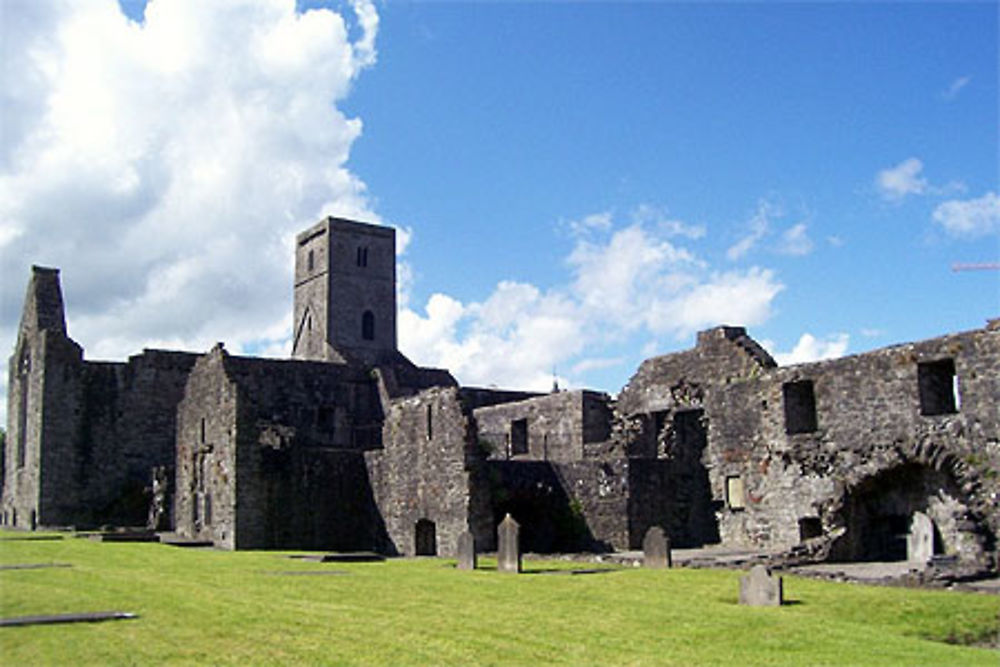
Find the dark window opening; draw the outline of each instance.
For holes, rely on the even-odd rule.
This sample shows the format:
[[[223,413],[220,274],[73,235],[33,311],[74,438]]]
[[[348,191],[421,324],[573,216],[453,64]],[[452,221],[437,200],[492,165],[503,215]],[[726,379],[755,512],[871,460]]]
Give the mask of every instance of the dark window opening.
[[[528,426],[527,419],[519,419],[511,422],[510,444],[512,455],[527,454],[529,450],[528,443]]]
[[[667,411],[659,411],[652,414],[653,419],[654,433],[658,439],[666,423]]]
[[[782,387],[784,401],[785,423],[785,429],[787,434],[811,433],[817,430],[817,416],[813,383],[810,379],[786,383]]]
[[[700,455],[707,443],[707,437],[703,420],[704,411],[700,409],[677,411],[673,418],[673,431],[674,443],[679,450],[696,452]]]
[[[204,497],[204,525],[211,525],[212,521],[212,497],[210,493],[206,493]]]
[[[432,410],[432,406],[428,405],[426,408],[426,436],[427,440],[431,440],[433,436]]]
[[[918,379],[920,406],[920,415],[929,416],[956,413],[958,404],[957,397],[957,381],[953,359],[944,359],[939,361],[918,363]]]
[[[823,533],[822,523],[819,517],[803,517],[798,520],[800,539],[802,541],[814,538],[821,537]]]
[[[316,415],[317,428],[322,431],[331,431],[334,427],[335,407],[329,406],[324,406],[319,408],[318,409]]]
[[[307,259],[307,270],[311,272],[314,268],[314,251],[309,249]]]
[[[358,247],[356,254],[356,263],[358,267],[367,267],[368,261],[368,247]]]
[[[415,528],[415,555],[420,556],[437,556],[436,541],[436,526],[434,522],[427,519],[421,519],[417,521]]]
[[[206,441],[206,420],[203,416],[200,421],[200,441],[203,445]]]
[[[29,376],[31,361],[29,353],[25,351],[20,361],[19,371],[21,380],[19,390],[20,394],[19,409],[17,420],[16,466],[19,470],[25,466],[28,422],[27,417],[29,408],[30,374]]]
[[[375,321],[374,314],[370,311],[365,311],[362,317],[362,338],[365,340],[372,341],[375,337]]]

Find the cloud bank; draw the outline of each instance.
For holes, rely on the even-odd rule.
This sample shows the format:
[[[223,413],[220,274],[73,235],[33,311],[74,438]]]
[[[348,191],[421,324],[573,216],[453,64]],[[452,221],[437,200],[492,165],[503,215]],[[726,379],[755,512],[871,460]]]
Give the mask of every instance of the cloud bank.
[[[147,345],[201,350],[222,339],[237,351],[281,351],[289,326],[291,241],[297,231],[328,213],[374,220],[363,183],[345,167],[351,147],[362,131],[361,120],[346,117],[337,107],[361,72],[375,62],[378,15],[370,1],[356,0],[345,16],[325,9],[296,13],[294,0],[179,0],[149,2],[141,24],[128,20],[114,0],[82,2],[19,2],[4,10],[1,90],[4,122],[0,156],[0,341],[11,350],[30,262],[62,268],[71,335],[87,347],[88,356],[120,358]]]
[[[705,229],[667,217],[662,210],[641,206],[619,223],[610,212],[590,215],[566,225],[576,236],[565,261],[571,279],[547,290],[522,282],[502,281],[484,301],[465,304],[445,294],[433,294],[422,309],[402,308],[399,317],[400,348],[416,362],[448,368],[464,383],[546,390],[551,387],[554,370],[566,369],[573,375],[625,363],[620,355],[609,357],[598,353],[606,345],[627,345],[637,337],[683,340],[691,337],[696,331],[719,324],[755,326],[770,318],[774,298],[785,288],[771,270],[758,267],[718,272],[683,243],[702,237]],[[558,376],[564,386],[586,384],[579,375]]]

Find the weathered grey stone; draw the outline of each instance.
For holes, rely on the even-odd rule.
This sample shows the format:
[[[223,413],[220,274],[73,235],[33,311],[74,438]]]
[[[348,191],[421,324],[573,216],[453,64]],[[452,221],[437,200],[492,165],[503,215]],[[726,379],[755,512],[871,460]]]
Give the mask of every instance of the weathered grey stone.
[[[508,513],[498,528],[498,572],[520,573],[522,569],[522,563],[520,547],[520,525]]]
[[[471,532],[465,531],[459,535],[457,547],[457,561],[456,568],[464,570],[475,570],[477,566],[477,557],[475,539]]]
[[[773,577],[767,567],[761,565],[754,565],[746,575],[740,578],[739,604],[753,606],[780,606],[783,602],[783,577]]]
[[[669,538],[666,535],[661,527],[657,526],[653,526],[647,532],[643,542],[643,568],[660,569],[669,568],[672,566],[672,562]]]
[[[934,555],[934,525],[930,517],[921,512],[914,512],[911,520],[909,533],[907,539],[907,560],[912,563],[925,564],[929,562]]]
[[[494,517],[513,512],[532,518],[516,551],[636,549],[652,526],[662,527],[674,548],[719,543],[728,547],[793,551],[796,558],[927,562],[935,549],[965,565],[997,569],[994,546],[1000,539],[1000,479],[1000,419],[996,407],[996,383],[1000,373],[1000,328],[995,319],[988,327],[826,361],[780,367],[742,328],[723,326],[699,333],[694,348],[645,360],[614,402],[605,394],[583,390],[542,394],[459,387],[447,370],[417,368],[396,349],[393,233],[389,229],[328,218],[298,236],[296,249],[293,361],[232,357],[220,345],[207,354],[146,350],[124,362],[93,362],[68,335],[57,269],[33,268],[14,353],[9,360],[7,442],[0,452],[0,524],[19,528],[121,526],[173,527],[185,543],[210,542],[228,548],[303,548],[453,556],[461,532],[470,530],[480,550],[497,549]],[[149,495],[149,470],[160,470]]]

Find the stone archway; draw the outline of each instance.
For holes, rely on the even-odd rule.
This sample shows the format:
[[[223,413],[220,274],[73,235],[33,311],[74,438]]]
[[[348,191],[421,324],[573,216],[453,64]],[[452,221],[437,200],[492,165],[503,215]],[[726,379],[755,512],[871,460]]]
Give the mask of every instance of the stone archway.
[[[918,462],[899,465],[869,477],[849,489],[838,512],[845,532],[831,547],[830,561],[892,561],[915,560],[925,562],[933,554],[953,554],[965,561],[982,558],[984,546],[980,526],[973,520],[968,500],[950,473]]]

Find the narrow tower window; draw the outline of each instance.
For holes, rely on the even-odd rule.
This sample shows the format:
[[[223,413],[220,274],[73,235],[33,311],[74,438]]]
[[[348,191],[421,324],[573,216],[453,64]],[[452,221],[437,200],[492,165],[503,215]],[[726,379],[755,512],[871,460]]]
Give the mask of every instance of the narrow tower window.
[[[356,262],[358,267],[366,267],[368,262],[368,247],[358,247],[356,255]]]
[[[371,341],[375,339],[375,321],[374,314],[370,311],[365,311],[362,317],[362,337],[364,340]]]
[[[311,272],[314,268],[314,251],[309,249],[307,259],[307,270]]]

